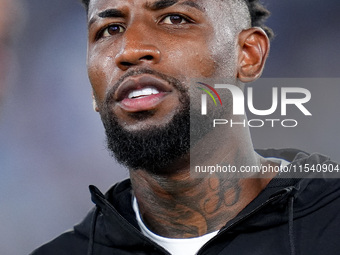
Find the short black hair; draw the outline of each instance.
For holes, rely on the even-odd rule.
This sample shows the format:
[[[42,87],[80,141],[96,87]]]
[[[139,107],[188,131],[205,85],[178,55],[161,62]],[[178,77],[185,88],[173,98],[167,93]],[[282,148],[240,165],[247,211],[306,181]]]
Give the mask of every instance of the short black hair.
[[[86,10],[86,12],[88,12],[89,6],[89,4],[90,0],[81,0],[81,2],[84,6]]]
[[[271,39],[275,36],[274,35],[273,30],[264,24],[264,23],[270,15],[270,11],[258,0],[245,0],[249,10],[251,18],[251,26],[254,27],[259,27],[263,29],[266,33],[270,40]]]
[[[270,13],[268,9],[259,1],[261,0],[244,0],[246,3],[248,7],[250,13],[251,19],[251,23],[252,27],[259,27],[263,29],[266,33],[270,40],[271,39],[275,36],[272,30],[263,23],[267,20],[266,19],[270,16]],[[82,4],[84,5],[87,12],[88,12],[89,4],[90,0],[81,0]]]

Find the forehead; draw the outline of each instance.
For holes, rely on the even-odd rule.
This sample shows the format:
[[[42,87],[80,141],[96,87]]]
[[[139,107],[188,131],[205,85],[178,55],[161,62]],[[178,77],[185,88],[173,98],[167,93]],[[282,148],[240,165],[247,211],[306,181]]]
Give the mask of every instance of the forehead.
[[[89,6],[89,17],[93,16],[98,12],[110,8],[122,8],[126,7],[131,8],[146,9],[144,10],[162,9],[173,6],[180,5],[185,5],[194,7],[202,10],[203,11],[207,10],[212,9],[211,7],[215,6],[219,2],[223,2],[220,0],[211,0],[207,1],[201,0],[123,0],[125,1],[119,0],[91,0]],[[224,3],[230,0],[225,0]]]
[[[194,8],[200,10],[201,14],[200,16],[211,23],[217,32],[218,31],[233,30],[233,33],[238,33],[244,29],[250,28],[251,24],[250,14],[245,0],[90,0],[88,16],[89,23],[98,18],[100,13],[102,13],[107,10],[113,10],[121,16],[128,16],[132,13],[137,12],[149,12],[167,9],[178,6],[179,7]]]
[[[244,0],[90,0],[88,16],[89,20],[95,17],[98,13],[108,9],[116,9],[129,11],[134,10],[156,10],[165,9],[172,6],[190,6],[199,9],[217,23],[233,19],[236,24],[241,26],[244,28],[249,27],[251,23],[249,10]]]
[[[111,5],[116,6],[122,6],[126,5],[139,7],[144,6],[149,6],[156,3],[168,5],[173,5],[179,3],[187,2],[189,3],[191,2],[195,4],[202,4],[207,2],[208,1],[200,0],[90,0],[89,6],[93,8],[109,6]],[[210,0],[209,3],[215,2],[215,0]]]

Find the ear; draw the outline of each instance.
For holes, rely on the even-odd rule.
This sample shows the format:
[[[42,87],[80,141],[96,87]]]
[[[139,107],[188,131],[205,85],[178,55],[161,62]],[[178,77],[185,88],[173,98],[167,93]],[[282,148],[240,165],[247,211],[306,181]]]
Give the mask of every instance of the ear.
[[[266,60],[268,56],[270,45],[269,39],[263,29],[256,27],[255,27],[242,31],[239,35],[239,45],[238,68],[238,72],[237,76],[241,82],[249,82],[253,81],[257,79],[261,76]]]
[[[99,112],[99,108],[96,101],[94,94],[94,92],[92,92],[92,100],[93,108],[95,112]]]

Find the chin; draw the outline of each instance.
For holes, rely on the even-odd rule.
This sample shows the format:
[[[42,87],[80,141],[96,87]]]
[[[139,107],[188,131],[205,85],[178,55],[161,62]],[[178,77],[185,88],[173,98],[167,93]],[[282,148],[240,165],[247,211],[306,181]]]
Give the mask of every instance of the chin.
[[[132,113],[128,114],[128,116],[127,120],[121,120],[123,119],[118,120],[118,121],[122,128],[126,130],[127,131],[134,132],[141,131],[145,131],[149,130],[150,132],[156,129],[164,127],[170,124],[171,123],[178,112],[180,112],[180,109],[178,109],[171,113],[169,113],[165,116],[162,116],[155,111],[147,111]]]

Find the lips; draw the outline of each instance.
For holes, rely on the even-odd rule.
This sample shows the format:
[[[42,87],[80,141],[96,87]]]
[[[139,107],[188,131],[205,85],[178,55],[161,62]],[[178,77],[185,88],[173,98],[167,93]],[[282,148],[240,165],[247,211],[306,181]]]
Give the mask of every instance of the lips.
[[[172,90],[172,86],[164,80],[157,78],[151,75],[144,75],[142,76],[134,77],[130,77],[119,86],[115,94],[115,98],[119,105],[122,109],[128,112],[133,112],[146,111],[155,109]]]

